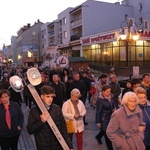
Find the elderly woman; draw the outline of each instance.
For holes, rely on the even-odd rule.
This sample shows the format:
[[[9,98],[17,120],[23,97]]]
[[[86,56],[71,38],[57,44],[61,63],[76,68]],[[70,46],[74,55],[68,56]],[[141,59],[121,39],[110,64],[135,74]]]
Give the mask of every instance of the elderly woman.
[[[83,140],[84,123],[83,119],[84,115],[85,117],[86,111],[85,107],[82,101],[78,99],[81,97],[81,94],[79,90],[75,88],[71,91],[71,98],[65,102],[63,103],[62,110],[64,116],[66,120],[72,120],[74,125],[77,142],[77,144],[78,150],[82,150]],[[73,134],[74,133],[69,133],[71,139],[72,141]]]
[[[144,133],[144,143],[146,147],[146,150],[150,150],[150,103],[147,99],[147,93],[145,89],[141,87],[137,87],[139,88],[136,88],[134,92],[135,92],[139,99],[139,105],[142,110],[143,114],[143,122],[147,124],[146,125]]]
[[[107,129],[106,133],[108,137],[112,142],[117,150],[145,150],[145,147],[143,141],[144,135],[143,133],[144,127],[141,126],[144,125],[144,124],[142,120],[143,119],[142,114],[142,112],[138,105],[139,100],[138,99],[137,95],[133,92],[128,92],[123,96],[122,101],[123,106],[117,110],[112,114],[111,119],[107,128]]]

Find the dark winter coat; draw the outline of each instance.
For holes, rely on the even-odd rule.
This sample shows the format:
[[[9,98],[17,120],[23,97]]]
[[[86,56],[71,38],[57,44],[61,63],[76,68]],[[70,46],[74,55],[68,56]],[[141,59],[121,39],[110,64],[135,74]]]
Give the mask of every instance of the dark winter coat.
[[[27,125],[27,130],[29,134],[34,134],[35,139],[37,148],[37,150],[62,150],[62,148],[54,134],[51,129],[47,122],[45,123],[42,122],[40,118],[41,112],[38,108],[39,107],[32,107],[30,111],[28,120]],[[73,147],[69,136],[67,132],[65,121],[61,110],[57,105],[53,104],[52,104],[49,109],[48,111],[50,114],[53,120],[58,128],[60,132],[64,138],[69,147],[71,148]]]
[[[144,105],[144,106],[139,104],[139,105],[142,110],[143,114],[143,122],[147,123],[146,124],[146,127],[144,133],[144,142],[145,146],[150,146],[150,103],[148,100],[146,105]]]
[[[85,105],[85,97],[86,89],[85,84],[82,80],[78,80],[77,82],[77,80],[73,80],[73,82],[71,82],[69,87],[69,91],[71,94],[71,91],[75,88],[77,88],[80,92],[82,96],[80,99]]]
[[[58,82],[60,83],[56,84],[53,82],[52,81],[51,85],[55,91],[56,97],[54,97],[53,102],[55,104],[61,107],[62,109],[63,102],[67,100],[66,95],[66,88],[64,83],[60,81]]]
[[[105,97],[101,94],[97,101],[96,106],[96,124],[100,123],[101,125],[101,130],[106,131],[108,124],[110,120],[112,114],[115,108],[115,104],[113,99],[112,99],[109,101],[108,99],[104,98]]]
[[[107,128],[106,133],[108,137],[116,148],[116,150],[145,150],[145,147],[143,141],[144,135],[143,137],[143,132],[140,132],[139,130],[139,126],[143,124],[142,117],[142,113],[141,109],[137,106],[134,112],[132,112],[126,107],[128,106],[123,106],[117,110],[112,114],[111,119]]]
[[[18,126],[22,128],[23,126],[24,121],[24,117],[20,107],[19,106],[16,102],[10,102],[9,109],[11,117],[11,127],[10,131],[7,125],[7,121],[6,123],[5,117],[6,111],[3,104],[0,104],[0,137],[12,137],[17,135],[21,133],[19,132],[22,130],[18,130]]]

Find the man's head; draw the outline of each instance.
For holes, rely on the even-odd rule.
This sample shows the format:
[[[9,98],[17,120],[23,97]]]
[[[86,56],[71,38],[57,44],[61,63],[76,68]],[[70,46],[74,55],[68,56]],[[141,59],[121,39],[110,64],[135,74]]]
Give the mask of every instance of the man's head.
[[[60,81],[60,77],[56,74],[54,74],[52,78],[52,79],[54,83],[58,83]]]
[[[132,86],[134,89],[138,87],[140,87],[141,82],[140,79],[136,78],[133,78],[132,81]]]
[[[50,106],[53,100],[53,97],[57,96],[55,95],[55,91],[54,90],[51,86],[45,85],[41,88],[41,98],[43,101],[47,106]]]
[[[107,79],[107,75],[103,73],[103,74],[100,75],[99,78],[103,83],[106,83]]]
[[[73,75],[74,80],[79,81],[80,79],[80,77],[79,73],[75,72]]]
[[[10,96],[10,94],[9,90],[5,89],[3,89],[0,93],[0,97],[3,104],[5,105],[9,105],[10,101],[9,102]]]
[[[149,83],[150,81],[150,79],[149,74],[146,73],[142,75],[142,80],[147,83]]]

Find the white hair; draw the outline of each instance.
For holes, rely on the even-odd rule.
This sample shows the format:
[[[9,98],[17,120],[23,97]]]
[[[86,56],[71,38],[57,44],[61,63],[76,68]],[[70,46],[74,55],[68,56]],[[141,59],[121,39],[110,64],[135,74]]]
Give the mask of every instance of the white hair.
[[[75,88],[71,91],[71,95],[75,95],[79,97],[81,96],[81,95],[80,91],[76,88]]]
[[[121,101],[122,105],[126,105],[128,101],[131,97],[134,97],[136,100],[137,105],[139,102],[139,100],[137,96],[134,92],[126,92],[123,97],[122,99],[122,103]]]

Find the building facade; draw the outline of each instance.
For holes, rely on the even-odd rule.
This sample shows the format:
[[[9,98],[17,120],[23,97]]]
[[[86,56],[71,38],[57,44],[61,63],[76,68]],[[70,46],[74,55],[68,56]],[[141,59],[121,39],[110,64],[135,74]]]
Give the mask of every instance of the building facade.
[[[87,58],[87,59],[91,65],[106,66],[110,67],[113,66],[117,68],[122,67],[129,69],[133,66],[149,66],[150,58],[148,58],[149,54],[149,33],[149,23],[150,17],[149,15],[150,11],[148,7],[150,4],[150,0],[123,0],[120,4],[119,2],[113,3],[109,3],[98,1],[88,0],[74,8],[68,8],[63,11],[59,14],[57,19],[49,23],[41,24],[41,41],[42,45],[41,50],[41,57],[43,66],[48,66],[52,67],[56,65],[56,60],[58,56],[63,55],[70,57],[77,57],[75,58],[83,57]],[[136,29],[141,29],[145,32],[141,32],[140,37],[136,42],[131,39],[121,40],[119,36],[120,34],[120,29],[124,29],[125,31],[130,30]],[[23,31],[22,36],[18,35],[17,40],[17,50],[19,54],[20,46],[19,45],[24,32]],[[31,34],[34,28],[29,27],[29,29],[25,31]],[[26,41],[25,41],[24,45],[31,45]],[[32,45],[34,40],[30,39]],[[27,64],[25,60],[22,64]],[[127,22],[124,25],[123,22]],[[39,61],[39,59],[36,60]]]

